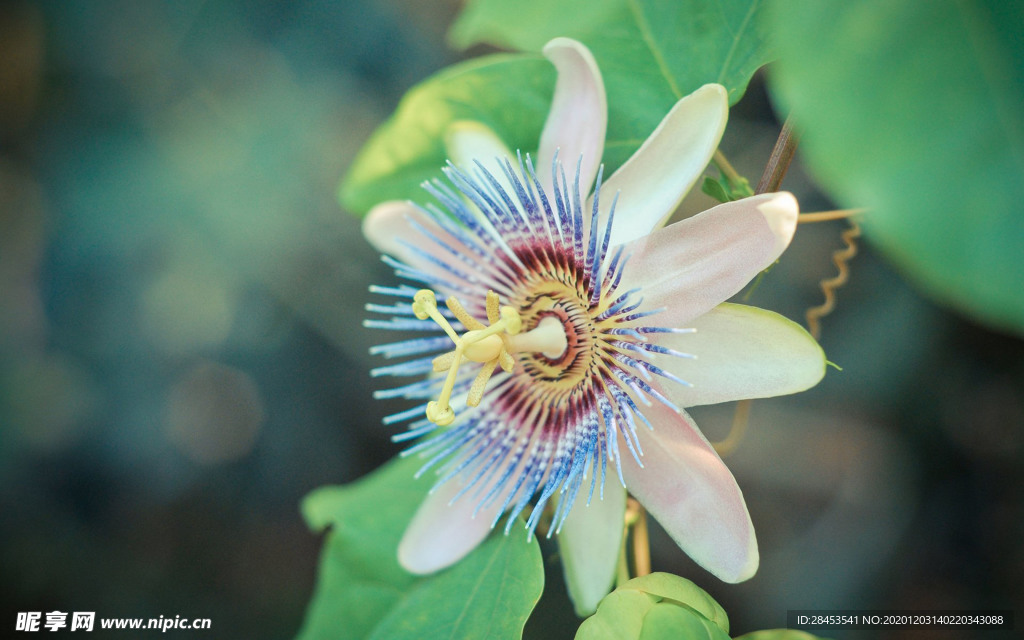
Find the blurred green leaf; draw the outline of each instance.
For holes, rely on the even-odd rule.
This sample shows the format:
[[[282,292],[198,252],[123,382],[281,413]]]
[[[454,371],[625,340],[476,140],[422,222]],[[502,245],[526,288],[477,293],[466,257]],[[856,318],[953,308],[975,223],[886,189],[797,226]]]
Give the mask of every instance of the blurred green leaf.
[[[572,37],[588,45],[600,67],[608,95],[609,119],[604,159],[609,172],[622,164],[643,142],[677,100],[709,82],[721,83],[727,88],[732,105],[741,98],[753,73],[771,59],[759,21],[764,3],[760,0],[564,0],[557,2],[530,0],[512,3],[501,0],[470,0],[452,28],[449,36],[455,45],[463,48],[480,42],[523,51],[540,51],[546,42],[557,36]]]
[[[523,624],[538,600],[543,587],[543,569],[536,540],[527,543],[524,535],[493,536],[456,566],[429,577],[412,576],[397,564],[397,543],[430,486],[429,481],[414,481],[413,475],[423,462],[412,457],[395,460],[350,486],[318,488],[303,501],[302,511],[310,527],[318,531],[328,528],[317,586],[298,639],[303,640],[324,640],[340,638],[451,638],[464,637],[521,638]]]
[[[372,136],[355,159],[341,186],[340,197],[343,206],[354,213],[364,214],[373,206],[383,201],[395,199],[421,201],[427,196],[419,184],[438,175],[448,159],[443,138],[449,125],[458,120],[475,120],[493,129],[511,149],[534,153],[552,97],[555,75],[554,68],[544,59],[532,54],[502,54],[482,57],[449,67],[412,88],[400,102],[395,112]]]
[[[775,629],[771,630],[764,630],[751,632],[735,638],[734,640],[827,640],[800,630],[784,629]]]
[[[595,614],[583,622],[576,635],[576,640],[627,640],[643,638],[691,638],[728,640],[729,623],[725,612],[712,597],[687,579],[661,572],[633,579],[621,585],[601,601]],[[674,635],[664,635],[673,630]]]
[[[777,38],[778,63],[770,76],[772,92],[795,115],[804,133],[800,147],[812,172],[842,207],[868,207],[864,220],[865,233],[897,267],[933,297],[998,327],[1024,334],[1024,262],[1021,258],[1024,242],[1024,41],[1019,32],[1024,20],[1024,3],[995,0],[934,1],[886,0],[840,3],[799,0],[774,4],[764,23]]]

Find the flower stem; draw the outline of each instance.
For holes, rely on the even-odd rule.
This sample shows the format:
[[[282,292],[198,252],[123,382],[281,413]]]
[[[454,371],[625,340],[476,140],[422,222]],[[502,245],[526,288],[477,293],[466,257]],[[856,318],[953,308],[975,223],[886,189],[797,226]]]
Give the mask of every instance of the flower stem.
[[[791,163],[799,141],[799,135],[794,131],[791,114],[784,123],[762,176],[755,189],[756,194],[772,192],[777,191]]]
[[[638,514],[633,530],[634,571],[637,577],[647,575],[651,573],[651,563],[649,537],[646,511],[643,506],[637,503]]]
[[[739,184],[744,179],[736,170],[720,150],[716,150],[713,156],[713,161],[721,173],[727,177],[733,184]]]
[[[630,527],[626,525],[622,541],[620,548],[616,572],[615,586],[619,587],[630,579],[627,557],[626,550],[626,540]]]
[[[746,399],[737,402],[734,413],[733,421],[728,434],[723,440],[713,443],[713,446],[719,456],[724,457],[735,451],[742,440],[745,434],[749,420],[749,417],[752,404],[752,400]]]

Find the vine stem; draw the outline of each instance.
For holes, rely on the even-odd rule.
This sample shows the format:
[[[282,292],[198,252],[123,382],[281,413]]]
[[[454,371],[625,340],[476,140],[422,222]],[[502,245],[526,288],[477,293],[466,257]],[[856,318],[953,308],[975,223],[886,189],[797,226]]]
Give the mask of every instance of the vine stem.
[[[867,209],[861,208],[847,209],[799,214],[798,219],[798,224],[811,223],[847,219],[858,215],[867,211]]]
[[[792,122],[792,114],[785,121],[774,146],[764,171],[755,189],[755,194],[759,194],[777,191],[793,159],[799,140],[799,135],[795,132]]]

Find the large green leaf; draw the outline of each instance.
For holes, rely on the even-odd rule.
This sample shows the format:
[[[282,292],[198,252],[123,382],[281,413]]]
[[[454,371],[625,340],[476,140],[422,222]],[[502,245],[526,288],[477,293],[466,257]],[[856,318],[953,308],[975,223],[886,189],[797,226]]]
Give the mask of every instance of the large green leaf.
[[[502,0],[470,0],[449,33],[454,45],[464,47],[480,42],[525,51],[539,51],[548,40],[560,36],[576,38],[588,46],[600,66],[608,94],[609,114],[605,160],[608,170],[614,170],[634,152],[678,99],[709,82],[721,83],[728,89],[731,103],[740,100],[753,73],[771,59],[759,21],[763,0],[560,0],[528,0],[513,3]]]
[[[416,577],[403,570],[397,563],[396,551],[401,535],[428,490],[429,480],[413,481],[413,475],[423,461],[412,458],[395,460],[367,477],[349,486],[320,488],[305,499],[301,508],[310,527],[317,531],[328,528],[317,587],[299,635],[299,640],[374,639],[425,637],[451,638],[460,637],[520,638],[524,623],[540,596],[543,586],[543,569],[536,540],[526,541],[524,535],[493,536],[456,566],[429,577]]]
[[[481,122],[496,132],[512,150],[535,152],[553,92],[555,73],[551,64],[535,54],[498,54],[479,58],[450,67],[412,88],[401,101],[395,113],[375,132],[356,158],[342,184],[340,195],[343,206],[354,213],[362,214],[381,201],[396,199],[422,201],[426,196],[420,185],[425,180],[438,176],[447,159],[444,141],[446,130],[454,121],[471,120]]]
[[[1024,4],[1010,0],[866,0],[859,2],[820,2],[816,0],[788,0],[774,5],[765,22],[776,37],[779,60],[770,77],[772,90],[788,111],[792,110],[804,132],[801,148],[813,173],[842,206],[869,208],[864,217],[865,232],[897,267],[932,296],[994,326],[1024,334],[1024,38]]]
[[[684,640],[728,640],[729,623],[725,612],[712,597],[687,579],[665,573],[653,573],[624,583],[601,601],[595,614],[583,622],[576,635],[576,640],[654,640],[662,638]]]

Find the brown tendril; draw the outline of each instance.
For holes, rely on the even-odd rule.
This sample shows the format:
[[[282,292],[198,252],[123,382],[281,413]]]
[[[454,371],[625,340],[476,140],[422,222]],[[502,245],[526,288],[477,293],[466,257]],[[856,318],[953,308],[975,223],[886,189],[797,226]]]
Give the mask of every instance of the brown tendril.
[[[840,235],[846,247],[836,250],[832,255],[832,261],[837,268],[838,272],[836,276],[821,280],[820,286],[824,296],[824,301],[821,305],[808,309],[806,313],[806,321],[809,332],[816,340],[820,339],[821,330],[820,319],[832,312],[836,304],[836,290],[844,285],[849,277],[849,269],[848,262],[858,253],[858,246],[856,240],[861,234],[860,226],[853,219],[849,220],[850,227]]]

